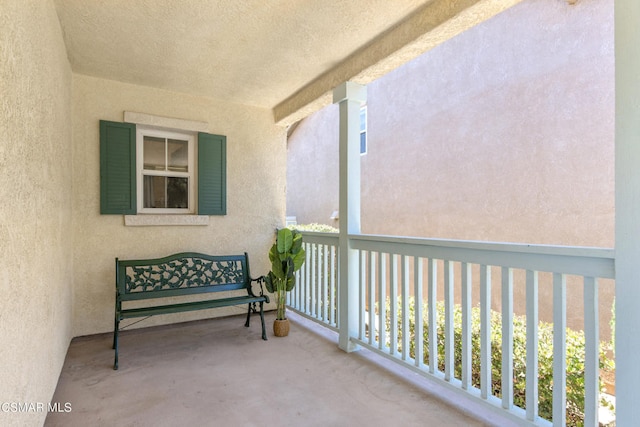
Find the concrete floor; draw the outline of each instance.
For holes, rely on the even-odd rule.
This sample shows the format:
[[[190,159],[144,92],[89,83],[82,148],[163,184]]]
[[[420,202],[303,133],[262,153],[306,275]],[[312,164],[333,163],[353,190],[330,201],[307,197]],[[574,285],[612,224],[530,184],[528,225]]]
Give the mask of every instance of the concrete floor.
[[[466,426],[506,425],[503,421],[491,419],[491,415],[470,407],[466,398],[456,407],[441,400],[442,393],[423,377],[366,350],[347,354],[337,348],[337,334],[290,312],[291,330],[289,337],[279,339],[272,334],[273,313],[267,313],[268,341],[261,340],[259,317],[253,317],[251,328],[244,328],[244,316],[238,316],[126,331],[120,337],[120,370],[113,371],[112,337],[109,333],[72,340],[52,403],[60,402],[62,408],[69,403],[71,412],[49,413],[45,426],[237,426],[279,425],[290,426]]]

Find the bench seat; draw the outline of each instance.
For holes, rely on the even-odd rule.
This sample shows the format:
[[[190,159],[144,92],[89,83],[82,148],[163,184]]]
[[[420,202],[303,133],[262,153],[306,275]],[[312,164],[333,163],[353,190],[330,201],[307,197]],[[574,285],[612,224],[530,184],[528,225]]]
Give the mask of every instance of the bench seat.
[[[248,297],[241,296],[234,297],[183,303],[171,304],[157,306],[126,309],[121,311],[121,319],[149,316],[163,314],[169,314],[181,312],[207,309],[253,303],[258,303],[265,300],[263,297]]]

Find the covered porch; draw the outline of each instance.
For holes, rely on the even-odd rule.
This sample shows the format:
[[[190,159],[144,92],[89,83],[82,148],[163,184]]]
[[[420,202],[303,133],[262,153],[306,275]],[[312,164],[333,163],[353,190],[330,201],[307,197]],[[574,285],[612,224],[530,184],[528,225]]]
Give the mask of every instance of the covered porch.
[[[214,27],[201,1],[157,2],[165,7],[146,8],[151,2],[10,1],[0,7],[0,102],[1,252],[7,265],[2,270],[0,314],[2,377],[0,400],[4,403],[72,403],[72,412],[0,412],[0,424],[11,426],[114,424],[165,425],[223,421],[228,424],[260,425],[270,418],[292,425],[366,423],[434,425],[549,424],[538,416],[536,388],[525,390],[530,403],[525,411],[515,406],[511,387],[499,398],[490,391],[488,328],[484,327],[481,355],[470,354],[466,343],[460,378],[455,372],[452,306],[457,286],[487,302],[493,284],[504,294],[502,312],[512,312],[513,270],[524,272],[527,295],[535,293],[539,274],[551,275],[554,292],[554,381],[563,385],[567,276],[577,276],[585,297],[587,425],[597,425],[598,395],[598,282],[615,279],[616,309],[617,423],[632,427],[640,417],[637,402],[640,302],[640,203],[640,104],[640,6],[636,0],[616,0],[616,240],[614,249],[554,248],[400,239],[389,236],[362,236],[358,224],[359,197],[355,156],[357,96],[352,99],[348,89],[338,97],[333,90],[351,79],[365,85],[383,73],[519,1],[411,1],[389,29],[381,11],[378,30],[336,55],[324,41],[325,55],[310,69],[301,69],[319,54],[292,50],[299,41],[279,20],[296,10],[299,2],[285,1],[266,18],[254,8],[259,2],[226,2],[238,28],[250,22],[251,39],[227,37],[234,25]],[[111,371],[110,330],[113,324],[113,257],[152,257],[185,250],[226,253],[250,252],[255,274],[267,272],[265,254],[285,216],[286,127],[330,102],[331,94],[345,105],[340,215],[344,221],[338,237],[307,235],[310,248],[309,272],[290,301],[291,308],[323,324],[320,330],[298,318],[290,340],[262,342],[255,330],[229,324],[234,318],[170,325],[123,335],[120,372]],[[123,113],[133,112],[196,122],[229,138],[228,215],[208,218],[206,225],[174,224],[136,228],[125,225],[122,215],[100,215],[98,120],[122,121]],[[442,370],[401,349],[425,347],[419,334],[410,342],[407,301],[422,291],[429,301],[445,300],[445,366]],[[387,318],[372,310],[390,286],[397,298],[390,313],[389,335],[380,327]],[[566,387],[557,387],[553,395],[556,426],[565,424]],[[326,267],[335,277],[311,270],[322,263],[314,253],[335,254],[335,264]],[[470,385],[471,359],[480,357],[482,382],[478,389]],[[198,51],[184,48],[213,26],[215,39],[202,42]],[[502,323],[502,349],[514,349],[508,319]],[[286,408],[274,394],[284,378],[290,403]],[[270,50],[250,43],[264,40],[264,34],[274,35],[268,42],[285,49]],[[504,351],[502,378],[511,377],[509,351]],[[307,7],[304,19],[317,24],[321,14]],[[245,351],[258,359],[234,370]],[[355,2],[351,12],[356,20],[369,3]],[[282,370],[277,362],[283,353],[294,358]],[[538,301],[527,298],[527,310],[535,317]],[[228,388],[224,403],[209,391]],[[193,60],[189,75],[176,59]],[[536,382],[536,372],[527,365],[528,385]],[[148,29],[141,39],[131,35],[137,27]],[[160,59],[161,67],[146,67],[149,58]],[[487,272],[495,267],[501,275],[492,282]],[[166,25],[143,24],[150,15]],[[436,280],[444,282],[443,294],[436,293]],[[535,360],[536,341],[526,343]],[[304,27],[309,40],[323,39]],[[196,379],[206,381],[198,388],[187,382]],[[165,377],[168,362],[178,369]],[[126,30],[111,33],[116,21]],[[213,340],[187,340],[212,334]],[[205,318],[174,318],[166,323]],[[436,264],[442,276],[431,276]],[[464,311],[471,300],[460,300]],[[396,277],[385,283],[375,278]],[[188,374],[180,369],[198,366]],[[482,316],[490,317],[486,303]]]

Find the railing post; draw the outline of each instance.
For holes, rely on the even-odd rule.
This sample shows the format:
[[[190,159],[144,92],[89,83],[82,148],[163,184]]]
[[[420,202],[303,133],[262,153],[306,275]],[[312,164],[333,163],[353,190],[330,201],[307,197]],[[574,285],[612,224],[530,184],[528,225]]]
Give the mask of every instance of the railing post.
[[[616,424],[620,426],[637,425],[640,415],[640,408],[637,397],[638,385],[640,381],[640,366],[637,362],[637,358],[640,353],[640,335],[637,330],[640,323],[640,311],[637,306],[640,299],[640,269],[637,264],[640,257],[640,205],[637,198],[640,193],[640,121],[640,82],[638,78],[640,74],[640,3],[636,0],[616,0],[614,5],[615,53],[615,234],[615,272],[616,278],[615,307],[616,323],[615,327],[616,387]]]
[[[339,244],[340,251],[339,268],[340,304],[339,309],[339,349],[349,352],[359,349],[350,338],[358,335],[358,303],[359,299],[358,252],[350,249],[349,234],[361,234],[360,215],[360,173],[359,112],[361,104],[366,101],[366,87],[352,82],[345,82],[333,90],[333,102],[339,104],[339,115],[340,119],[339,136]]]

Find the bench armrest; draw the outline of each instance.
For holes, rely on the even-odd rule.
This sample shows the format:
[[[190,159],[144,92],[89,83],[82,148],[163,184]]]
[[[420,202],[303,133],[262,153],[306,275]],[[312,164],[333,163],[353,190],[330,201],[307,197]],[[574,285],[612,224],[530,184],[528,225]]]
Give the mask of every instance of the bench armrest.
[[[259,296],[263,296],[266,298],[266,302],[269,303],[269,299],[268,295],[265,295],[264,284],[263,286],[264,280],[264,276],[261,276],[257,278],[250,278],[249,285],[247,289],[250,296],[257,296],[253,290],[253,283],[256,282],[259,284]]]

